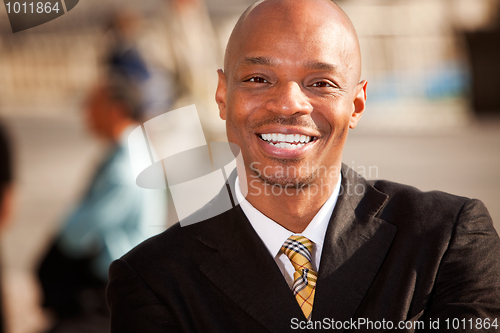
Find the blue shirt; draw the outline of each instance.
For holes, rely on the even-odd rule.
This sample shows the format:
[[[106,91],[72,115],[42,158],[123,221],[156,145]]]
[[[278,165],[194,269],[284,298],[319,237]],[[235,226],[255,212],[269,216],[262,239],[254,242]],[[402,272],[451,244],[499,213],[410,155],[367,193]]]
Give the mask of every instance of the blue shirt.
[[[150,190],[141,188],[136,185],[132,172],[127,143],[127,137],[131,130],[125,130],[120,141],[98,168],[84,197],[66,220],[59,235],[58,245],[65,254],[76,259],[84,257],[93,257],[92,268],[97,276],[107,282],[108,276],[108,268],[112,261],[119,258],[144,240],[164,230],[166,225],[166,190]]]

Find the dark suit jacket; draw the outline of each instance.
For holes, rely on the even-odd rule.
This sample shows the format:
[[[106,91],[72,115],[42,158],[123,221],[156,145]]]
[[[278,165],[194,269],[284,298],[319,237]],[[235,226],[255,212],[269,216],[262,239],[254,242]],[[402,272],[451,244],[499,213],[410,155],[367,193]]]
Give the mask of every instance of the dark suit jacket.
[[[458,319],[480,318],[481,323],[500,317],[500,241],[487,211],[481,202],[440,192],[423,192],[411,187],[385,181],[368,182],[344,166],[341,192],[331,218],[323,249],[312,316],[312,321],[348,321],[362,318],[371,320],[373,325],[386,320],[386,325],[377,331],[384,331],[390,321],[396,326],[400,320],[421,320],[427,327],[421,331],[429,331],[429,320],[439,320],[440,329],[432,332],[446,331],[446,319],[457,324]],[[201,332],[205,333],[262,332],[293,332],[305,318],[274,260],[250,224],[240,207],[205,221],[184,227],[177,224],[161,234],[146,241],[111,265],[108,301],[112,314],[111,332]],[[358,326],[345,331],[373,332],[377,326]],[[472,332],[469,321],[463,321],[454,332]],[[500,331],[491,327],[486,332]]]

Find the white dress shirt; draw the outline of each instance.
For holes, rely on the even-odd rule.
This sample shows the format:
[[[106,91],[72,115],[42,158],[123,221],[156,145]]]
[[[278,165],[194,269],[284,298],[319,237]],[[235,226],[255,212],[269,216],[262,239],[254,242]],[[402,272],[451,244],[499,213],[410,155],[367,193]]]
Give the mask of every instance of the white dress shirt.
[[[252,226],[264,243],[277,264],[290,288],[293,284],[293,277],[295,270],[288,257],[281,251],[281,247],[287,238],[295,234],[269,218],[254,207],[251,203],[246,200],[241,191],[239,183],[239,178],[237,178],[235,189],[237,199],[242,209]],[[341,181],[340,175],[334,191],[312,220],[304,231],[300,234],[313,242],[312,265],[314,270],[318,272],[324,240],[329,221],[337,201],[340,189]]]

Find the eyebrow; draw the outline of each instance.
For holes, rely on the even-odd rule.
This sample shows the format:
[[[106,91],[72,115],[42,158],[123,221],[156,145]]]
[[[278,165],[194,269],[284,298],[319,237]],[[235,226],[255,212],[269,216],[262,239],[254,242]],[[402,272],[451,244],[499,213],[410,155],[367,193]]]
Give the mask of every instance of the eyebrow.
[[[244,59],[244,63],[248,64],[257,65],[262,65],[270,67],[277,67],[277,65],[276,61],[272,60],[271,58],[265,57],[245,57]]]
[[[246,64],[255,65],[261,65],[271,67],[277,67],[278,65],[277,61],[267,57],[245,57],[243,62]],[[306,63],[305,67],[312,70],[333,71],[338,71],[338,65],[329,63],[314,61],[309,61],[311,62]]]
[[[306,64],[306,68],[314,70],[332,71],[336,71],[338,70],[338,66],[335,64],[327,63],[323,62],[311,61]]]

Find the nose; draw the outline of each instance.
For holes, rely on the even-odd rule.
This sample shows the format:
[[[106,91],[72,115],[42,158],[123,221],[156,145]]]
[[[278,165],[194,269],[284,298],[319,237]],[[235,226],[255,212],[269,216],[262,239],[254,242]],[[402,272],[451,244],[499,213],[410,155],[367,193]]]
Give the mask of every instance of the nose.
[[[273,96],[268,101],[266,105],[267,109],[273,112],[289,116],[299,114],[307,114],[311,113],[313,109],[306,95],[297,82],[285,82],[275,87]]]

